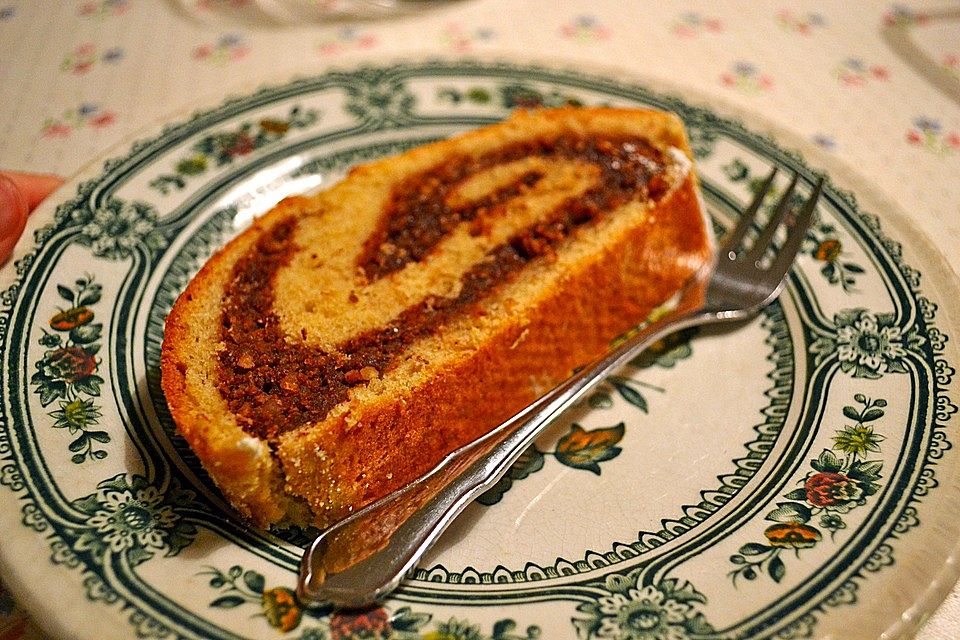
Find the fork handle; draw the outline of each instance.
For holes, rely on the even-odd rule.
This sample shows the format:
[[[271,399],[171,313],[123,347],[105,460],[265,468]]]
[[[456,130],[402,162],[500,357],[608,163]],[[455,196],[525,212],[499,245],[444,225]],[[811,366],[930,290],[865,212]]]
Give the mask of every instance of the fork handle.
[[[702,323],[711,315],[691,310],[681,302],[690,299],[685,295],[676,309],[657,321],[643,327],[606,355],[584,368],[486,435],[450,453],[427,475],[376,501],[322,532],[306,550],[301,562],[297,591],[302,602],[328,602],[345,607],[362,607],[381,599],[394,589],[449,525],[475,498],[496,483],[549,423],[602,379],[618,369],[652,343],[675,331]]]

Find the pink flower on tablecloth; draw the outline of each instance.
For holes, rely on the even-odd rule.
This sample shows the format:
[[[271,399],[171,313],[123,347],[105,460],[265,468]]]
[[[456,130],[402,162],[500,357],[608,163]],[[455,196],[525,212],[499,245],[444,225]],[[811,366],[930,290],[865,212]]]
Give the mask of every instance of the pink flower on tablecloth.
[[[826,27],[827,23],[826,19],[822,14],[816,13],[807,13],[803,15],[796,15],[789,9],[782,9],[777,14],[777,23],[785,30],[806,35],[811,35],[815,29]]]
[[[120,15],[126,12],[130,8],[129,0],[90,0],[81,3],[78,9],[78,14],[82,17],[102,18]]]
[[[586,44],[593,43],[609,39],[612,34],[612,30],[608,27],[598,21],[595,17],[586,15],[581,15],[560,27],[560,34],[563,38]]]
[[[480,27],[471,30],[464,28],[460,23],[450,23],[444,30],[441,35],[441,42],[447,47],[458,53],[463,53],[471,51],[476,44],[490,41],[496,38],[496,32],[492,29],[488,27]]]
[[[243,35],[236,33],[227,33],[219,36],[216,41],[201,44],[193,50],[192,57],[197,60],[221,65],[244,58],[250,53],[251,47],[247,44]]]
[[[885,81],[889,79],[890,73],[886,67],[879,65],[869,65],[859,58],[855,57],[850,57],[845,60],[835,68],[833,74],[841,83],[848,86],[861,87],[866,85],[870,80]]]
[[[117,46],[108,48],[101,51],[96,44],[88,42],[77,46],[74,50],[65,56],[60,66],[60,70],[78,75],[82,75],[88,72],[98,63],[112,64],[121,60],[124,56],[123,48]]]
[[[733,64],[730,71],[721,74],[720,80],[723,85],[749,93],[768,91],[773,87],[774,81],[771,76],[760,71],[754,64],[743,61],[738,61]]]
[[[106,127],[114,123],[116,119],[114,112],[105,112],[93,118],[89,121],[90,126],[98,129]]]
[[[949,72],[956,77],[960,79],[960,56],[956,53],[948,53],[943,55],[941,62],[941,68]]]
[[[47,118],[43,125],[41,133],[43,138],[67,138],[76,130],[85,128],[98,129],[103,129],[115,123],[117,117],[115,111],[103,109],[100,105],[93,103],[84,103],[75,108],[66,110],[57,118]]]
[[[67,138],[72,132],[72,128],[65,124],[53,121],[45,124],[44,125],[42,134],[44,138]]]
[[[960,150],[960,132],[955,130],[945,131],[940,122],[925,116],[921,116],[914,119],[912,128],[907,131],[906,138],[908,143],[940,156],[948,156]]]
[[[673,21],[672,30],[675,35],[682,37],[695,37],[704,33],[719,33],[723,32],[724,28],[722,21],[715,17],[703,16],[696,12],[685,12],[679,16]]]
[[[367,32],[362,32],[353,27],[344,27],[338,31],[335,35],[320,41],[317,45],[317,51],[322,55],[336,55],[352,50],[367,50],[377,46],[378,40],[375,34]]]

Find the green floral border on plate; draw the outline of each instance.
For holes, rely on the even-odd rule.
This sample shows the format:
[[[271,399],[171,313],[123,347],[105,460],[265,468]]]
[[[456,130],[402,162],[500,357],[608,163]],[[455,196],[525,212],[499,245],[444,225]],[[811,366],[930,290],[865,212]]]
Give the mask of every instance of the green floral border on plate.
[[[31,445],[12,429],[11,411],[22,410],[26,385],[13,384],[20,364],[12,360],[13,341],[36,320],[20,295],[22,286],[51,265],[72,241],[104,260],[131,260],[131,269],[118,288],[118,305],[136,309],[144,302],[138,288],[188,220],[184,216],[161,220],[149,204],[123,202],[111,196],[113,175],[149,157],[163,141],[179,139],[247,109],[321,86],[341,86],[348,92],[346,109],[357,118],[359,131],[399,129],[422,122],[415,114],[416,100],[403,84],[411,78],[432,76],[469,77],[488,82],[552,87],[540,95],[557,96],[579,91],[652,104],[678,112],[686,121],[698,155],[706,157],[717,139],[727,135],[811,180],[813,173],[798,154],[780,149],[773,139],[752,133],[742,124],[686,104],[681,98],[655,94],[640,86],[574,72],[508,64],[428,62],[332,73],[228,100],[218,108],[195,114],[190,121],[164,129],[159,137],[134,143],[128,156],[107,161],[99,178],[79,184],[76,197],[58,207],[53,223],[35,232],[36,249],[16,262],[16,281],[0,295],[0,342],[10,378],[0,410],[0,482],[20,496],[22,523],[50,540],[52,562],[83,571],[88,599],[113,604],[124,603],[137,636],[163,637],[173,632],[168,623],[201,635],[223,632],[198,618],[129,590],[136,582],[135,567],[159,554],[174,555],[194,541],[198,526],[211,528],[243,545],[262,545],[263,537],[236,532],[197,497],[192,479],[165,461],[163,439],[149,428],[125,430],[145,463],[143,471],[103,479],[95,492],[66,504],[55,495],[35,496],[38,473],[25,473],[17,452]],[[908,371],[902,360],[929,367],[933,395],[926,448],[916,454],[922,461],[901,505],[892,505],[893,525],[863,544],[864,559],[845,572],[841,584],[827,594],[808,588],[805,602],[775,629],[758,620],[740,628],[738,635],[764,629],[783,638],[810,636],[818,616],[832,606],[856,602],[857,585],[870,573],[894,563],[892,541],[919,524],[915,507],[935,484],[934,468],[949,446],[943,426],[958,409],[945,392],[955,372],[942,356],[947,338],[935,325],[936,305],[920,294],[920,274],[902,261],[900,246],[881,231],[878,217],[860,212],[853,196],[828,184],[828,200],[856,231],[886,257],[889,277],[902,279],[917,310],[902,335],[913,329],[925,339],[903,353],[888,351],[878,366],[868,359],[842,371],[854,377],[885,367],[890,374]],[[648,566],[613,570],[602,580],[587,579],[549,596],[581,603],[575,625],[582,637],[615,637],[613,632],[626,633],[626,619],[617,618],[649,601],[662,616],[665,632],[714,637],[715,631],[697,610],[707,597],[692,586],[668,576],[672,560],[660,558]],[[850,336],[886,336],[902,317],[884,318],[882,328],[858,309],[831,319],[817,318],[817,309],[808,308],[808,341],[823,348],[807,363],[822,376],[813,385],[825,385],[853,348]],[[125,372],[121,348],[126,337],[117,332],[125,320],[113,313],[105,341],[111,343],[110,379]],[[91,410],[56,417],[71,428],[94,423],[100,416]],[[417,602],[437,598],[429,591],[417,591],[416,580],[401,595]],[[495,119],[488,115],[478,118],[451,118],[446,123],[459,126]],[[96,343],[91,328],[71,337],[79,345]],[[221,229],[200,233],[199,244],[216,244]],[[613,551],[613,557],[599,556],[591,570],[626,558]],[[66,369],[46,368],[44,381],[63,379]],[[798,275],[790,289],[799,296],[811,287]],[[282,135],[265,138],[264,145],[282,152]],[[288,564],[287,552],[266,552],[273,562]],[[137,505],[139,519],[119,526],[117,518],[134,518],[130,505]],[[512,575],[513,580],[532,581],[541,576],[533,575]],[[446,580],[455,584],[463,576],[446,571]],[[661,539],[676,531],[666,524]],[[72,310],[91,305],[74,300]],[[509,93],[530,101],[531,93]],[[138,407],[135,391],[126,398]],[[92,319],[69,329],[92,326]],[[775,580],[780,568],[769,571]]]

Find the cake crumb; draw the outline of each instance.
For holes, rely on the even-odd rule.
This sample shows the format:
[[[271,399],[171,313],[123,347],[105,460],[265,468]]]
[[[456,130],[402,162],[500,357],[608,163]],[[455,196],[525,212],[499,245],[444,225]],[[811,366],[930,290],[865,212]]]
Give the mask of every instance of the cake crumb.
[[[369,366],[365,366],[365,367],[348,371],[344,375],[344,379],[349,384],[356,384],[362,382],[368,382],[380,377],[380,373],[375,367]]]

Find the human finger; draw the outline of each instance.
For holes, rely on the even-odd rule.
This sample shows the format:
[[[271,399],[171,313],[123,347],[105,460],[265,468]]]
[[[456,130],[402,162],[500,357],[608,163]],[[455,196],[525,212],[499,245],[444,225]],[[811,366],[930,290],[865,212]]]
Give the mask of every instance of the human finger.
[[[55,175],[9,171],[0,171],[3,175],[7,176],[20,191],[23,196],[29,211],[35,210],[39,203],[63,183],[63,178]]]
[[[45,197],[62,183],[62,179],[55,176],[36,174],[27,174],[19,172],[0,172],[0,263],[4,262],[12,251],[23,231],[28,215]]]

